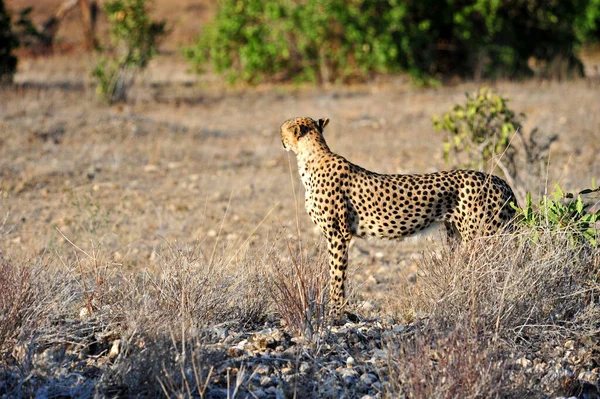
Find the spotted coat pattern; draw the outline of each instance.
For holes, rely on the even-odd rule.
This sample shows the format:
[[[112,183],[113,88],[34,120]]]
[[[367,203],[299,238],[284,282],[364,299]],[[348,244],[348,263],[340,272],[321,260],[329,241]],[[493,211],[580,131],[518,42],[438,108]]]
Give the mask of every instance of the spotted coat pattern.
[[[344,284],[348,260],[348,247],[352,237],[373,237],[387,239],[402,239],[429,227],[436,222],[444,222],[449,236],[468,241],[478,235],[491,235],[506,225],[515,215],[510,203],[516,201],[513,192],[507,183],[498,177],[472,170],[455,170],[419,175],[388,175],[371,172],[351,163],[341,156],[331,152],[323,136],[323,129],[328,123],[328,118],[316,120],[304,117],[286,120],[281,127],[282,142],[285,149],[296,153],[299,171],[306,193],[306,209],[312,220],[321,230],[327,240],[329,257],[331,313],[333,317],[340,318],[344,305]]]

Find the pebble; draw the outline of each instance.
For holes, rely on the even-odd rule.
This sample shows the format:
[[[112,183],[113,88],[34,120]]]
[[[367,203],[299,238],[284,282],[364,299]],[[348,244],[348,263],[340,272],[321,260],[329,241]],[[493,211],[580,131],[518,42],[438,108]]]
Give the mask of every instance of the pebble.
[[[514,362],[524,368],[528,368],[532,366],[533,362],[525,357],[523,357],[518,359]]]
[[[352,368],[343,368],[337,372],[341,375],[341,377],[345,384],[345,385],[349,386],[355,384],[358,375],[357,371]]]
[[[259,382],[261,386],[265,386],[263,387],[274,385],[274,381],[272,377],[266,375],[261,377]]]
[[[108,354],[108,358],[112,360],[118,356],[120,352],[120,348],[121,340],[119,339],[115,339],[117,340],[114,340],[111,346],[111,348]]]
[[[350,368],[354,367],[356,363],[355,359],[351,356],[349,356],[346,360],[346,367]]]
[[[283,399],[284,397],[284,392],[282,388],[274,386],[271,386],[265,390],[265,393],[270,396],[273,396],[278,399],[282,398]]]
[[[311,368],[310,364],[307,362],[303,362],[300,364],[299,371],[302,374],[307,374],[310,372]]]
[[[377,377],[373,374],[367,373],[363,373],[360,377],[360,381],[364,384],[369,386],[373,384],[377,379]]]

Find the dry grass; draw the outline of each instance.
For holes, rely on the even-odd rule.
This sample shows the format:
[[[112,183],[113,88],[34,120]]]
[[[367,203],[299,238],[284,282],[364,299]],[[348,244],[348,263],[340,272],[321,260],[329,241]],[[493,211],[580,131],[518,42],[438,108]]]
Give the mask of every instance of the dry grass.
[[[491,398],[500,396],[506,385],[506,365],[489,340],[473,329],[468,321],[455,320],[451,323],[455,326],[449,331],[445,331],[445,323],[440,323],[432,327],[416,332],[415,336],[406,338],[400,345],[394,343],[388,348],[390,377],[390,397],[423,398]]]
[[[232,325],[254,325],[264,318],[267,307],[263,297],[255,295],[265,284],[264,267],[260,260],[244,259],[241,263],[228,268],[225,260],[214,260],[209,263],[195,248],[180,248],[169,246],[166,254],[158,255],[160,261],[156,270],[131,274],[122,281],[118,298],[114,299],[115,305],[124,316],[130,329],[142,329],[149,333],[154,333],[160,330],[160,326],[182,324],[193,331],[206,326],[226,322]]]
[[[270,284],[272,288],[270,292],[274,307],[292,333],[304,336],[311,343],[317,343],[327,322],[327,305],[329,300],[327,288],[328,274],[328,263],[326,251],[317,251],[317,255],[311,256],[307,250],[302,250],[301,245],[296,251],[292,249],[292,244],[288,238],[287,245],[290,257],[284,261],[275,257],[270,258]]]
[[[460,101],[470,85],[432,90],[411,90],[392,80],[364,87],[334,88],[330,91],[263,88],[258,91],[202,89],[175,85],[140,85],[130,103],[112,109],[95,105],[92,92],[77,86],[27,85],[2,93],[5,107],[0,107],[0,210],[0,246],[6,255],[0,286],[3,325],[0,395],[28,397],[39,391],[51,396],[104,396],[192,396],[199,396],[213,366],[210,386],[232,393],[241,364],[215,345],[227,336],[214,331],[237,330],[240,336],[271,327],[319,338],[326,299],[324,260],[312,239],[320,236],[301,207],[302,192],[291,193],[288,159],[282,152],[277,129],[282,120],[297,115],[327,116],[333,120],[327,138],[333,150],[362,166],[383,173],[427,172],[444,168],[440,138],[431,128],[431,116]],[[354,357],[360,370],[373,366],[357,350],[371,350],[381,344],[380,330],[396,323],[397,309],[420,322],[413,341],[404,333],[389,342],[389,364],[380,381],[392,384],[388,396],[452,393],[476,397],[483,387],[501,393],[514,388],[504,377],[503,366],[512,369],[510,356],[531,355],[537,346],[556,345],[569,338],[597,342],[598,253],[572,247],[565,238],[551,232],[534,241],[523,233],[479,241],[467,248],[430,250],[427,244],[356,242],[351,247],[349,285],[359,287],[360,300],[373,304],[364,333],[353,335],[351,327],[326,337],[323,351],[309,351],[315,359],[302,358],[311,371],[297,381],[306,381],[327,375],[335,383],[340,365],[322,356]],[[528,113],[526,132],[537,126],[545,133],[559,133],[559,141],[552,144],[548,182],[558,179],[567,191],[585,187],[598,171],[598,92],[584,82],[530,83],[497,83],[497,90],[511,98],[514,109]],[[304,242],[302,250],[295,250],[295,243],[272,239],[280,231],[298,230]],[[245,396],[252,368],[246,368],[243,388]],[[216,365],[231,367],[230,376],[223,377]],[[115,341],[120,340],[118,355],[108,358]],[[407,278],[418,268],[415,282]],[[425,247],[425,258],[414,263]],[[381,296],[389,292],[387,308]]]
[[[566,233],[547,230],[543,233],[523,229],[519,232],[480,239],[458,248],[443,247],[436,251],[427,251],[419,265],[420,273],[417,282],[409,296],[400,298],[426,317],[414,334],[390,342],[389,374],[394,397],[401,394],[413,398],[426,397],[445,398],[518,397],[526,394],[535,396],[546,390],[556,395],[569,393],[559,378],[547,380],[543,387],[531,383],[533,377],[509,378],[515,359],[524,356],[530,358],[543,356],[540,348],[562,347],[565,341],[585,342],[600,333],[600,318],[598,272],[599,249],[584,245],[574,246]]]
[[[21,333],[21,329],[30,321],[33,315],[32,311],[38,298],[36,296],[37,291],[35,271],[28,267],[20,265],[16,265],[0,256],[0,353],[5,351]]]

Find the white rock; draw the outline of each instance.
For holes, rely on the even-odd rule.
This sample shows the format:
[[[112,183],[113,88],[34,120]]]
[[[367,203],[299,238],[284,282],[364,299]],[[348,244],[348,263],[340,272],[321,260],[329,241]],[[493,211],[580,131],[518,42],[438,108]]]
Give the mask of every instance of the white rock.
[[[300,365],[299,369],[300,373],[305,374],[309,372],[311,368],[310,364],[307,362],[302,362]]]
[[[108,354],[108,358],[110,359],[114,359],[115,358],[119,355],[120,351],[121,340],[119,339],[115,339],[117,340],[114,340],[111,346],[111,348]]]
[[[346,360],[346,366],[349,368],[351,368],[355,366],[355,359],[351,356],[349,356]]]
[[[377,377],[373,374],[369,373],[365,373],[360,376],[360,380],[363,384],[371,386],[377,379]]]
[[[518,359],[514,362],[524,368],[528,368],[532,366],[533,362],[525,357],[523,357]]]

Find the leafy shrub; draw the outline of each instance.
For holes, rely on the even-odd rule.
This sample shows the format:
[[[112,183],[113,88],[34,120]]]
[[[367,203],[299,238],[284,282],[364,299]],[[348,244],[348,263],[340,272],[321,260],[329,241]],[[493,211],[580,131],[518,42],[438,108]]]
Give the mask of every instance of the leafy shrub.
[[[11,22],[10,15],[5,7],[4,0],[0,0],[0,85],[11,83],[17,67],[17,58],[12,54],[12,50],[18,46],[18,41],[11,29]]]
[[[114,0],[104,3],[104,9],[110,23],[111,42],[116,52],[110,57],[101,59],[93,71],[93,76],[98,80],[97,92],[107,102],[112,103],[125,100],[137,72],[144,69],[150,60],[156,56],[159,38],[165,34],[165,22],[151,21],[146,9],[146,0]]]
[[[398,43],[391,38],[393,27],[402,17],[406,6],[398,5],[392,11],[390,5],[371,2],[350,2],[342,0],[311,0],[301,3],[253,0],[221,1],[219,10],[214,21],[206,27],[197,44],[186,49],[184,53],[198,72],[210,61],[216,71],[225,75],[229,81],[241,80],[254,83],[264,80],[285,80],[330,82],[338,79],[345,80],[377,71],[382,72],[397,70]]]
[[[445,162],[454,167],[482,169],[488,169],[496,173],[496,167],[500,170],[519,198],[525,198],[526,188],[539,186],[547,162],[550,145],[558,139],[558,135],[544,135],[535,127],[527,136],[522,127],[522,121],[526,118],[525,114],[516,112],[508,107],[509,99],[487,88],[482,88],[475,92],[466,94],[466,103],[453,106],[449,112],[441,116],[433,116],[434,129],[447,133],[443,148]],[[540,195],[544,187],[540,186],[538,191]]]
[[[550,197],[544,195],[539,201],[536,207],[534,206],[531,194],[527,193],[525,205],[521,208],[515,207],[523,224],[535,230],[550,228],[557,231],[565,231],[569,236],[572,243],[582,243],[589,242],[593,247],[598,245],[599,232],[595,224],[600,220],[600,209],[590,213],[586,212],[590,207],[591,203],[585,203],[581,196],[600,192],[600,188],[587,189],[579,192],[576,198],[572,193],[565,193],[557,183]],[[594,187],[593,181],[591,186]]]
[[[419,82],[428,82],[445,75],[485,77],[514,76],[531,73],[527,63],[530,57],[548,62],[559,57],[581,73],[582,67],[575,54],[576,47],[595,20],[588,21],[585,16],[598,0],[555,2],[534,5],[529,1],[488,2],[479,0],[458,5],[453,2],[424,1],[416,2],[357,0],[308,0],[300,2],[286,2],[251,0],[222,0],[213,23],[208,24],[196,44],[183,50],[194,69],[200,72],[208,64],[230,81],[241,80],[252,83],[268,80],[290,80],[330,82],[368,78],[373,73],[407,72]],[[581,28],[574,28],[576,21]]]
[[[489,160],[508,151],[514,151],[510,142],[513,135],[522,128],[521,120],[526,116],[518,114],[506,106],[509,100],[486,88],[482,88],[476,93],[466,93],[466,101],[464,105],[458,104],[441,117],[433,117],[433,123],[436,130],[442,130],[448,133],[444,146],[444,158],[449,164],[451,156],[456,159],[451,163],[457,166],[482,169]]]
[[[590,42],[595,43],[600,41],[600,0],[589,0],[587,7],[586,12],[576,18],[575,24],[576,34],[580,42]]]

